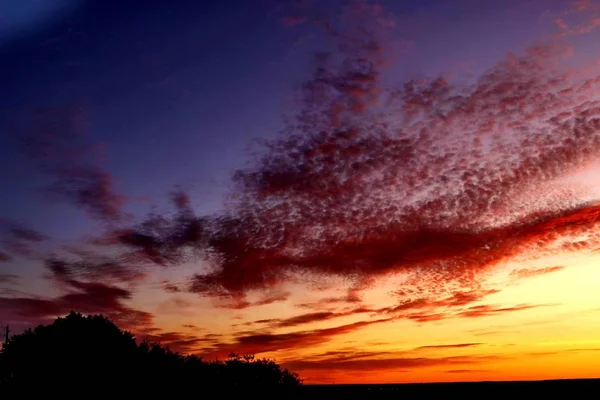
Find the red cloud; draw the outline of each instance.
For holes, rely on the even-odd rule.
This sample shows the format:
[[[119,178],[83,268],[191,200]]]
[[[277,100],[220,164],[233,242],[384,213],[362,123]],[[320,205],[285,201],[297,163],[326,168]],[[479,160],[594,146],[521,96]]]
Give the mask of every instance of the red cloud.
[[[435,366],[468,365],[490,362],[488,358],[481,356],[457,356],[455,357],[427,358],[425,357],[401,357],[379,358],[362,358],[357,360],[349,359],[342,357],[338,358],[334,357],[326,359],[318,359],[306,361],[291,361],[283,363],[286,368],[298,371],[306,371],[310,370],[323,371],[360,371],[391,370],[406,369],[425,368]]]
[[[434,296],[426,298],[418,298],[407,300],[402,300],[395,306],[382,308],[376,311],[377,313],[394,314],[396,318],[402,318],[414,321],[420,323],[438,321],[451,318],[462,317],[472,318],[475,317],[483,317],[503,313],[520,311],[543,306],[549,306],[549,304],[524,304],[508,307],[503,307],[486,304],[482,305],[470,305],[473,303],[480,302],[488,296],[500,292],[497,290],[473,290],[469,291],[457,291],[448,296],[439,298]],[[406,294],[403,292],[400,295],[402,299]]]
[[[210,356],[223,356],[233,352],[240,354],[255,354],[286,349],[308,347],[326,342],[337,336],[357,330],[367,326],[391,321],[394,318],[385,318],[376,320],[362,321],[336,327],[279,334],[259,332],[242,333],[235,337],[235,341],[231,343],[223,343],[210,347],[204,349],[204,352]]]
[[[468,373],[485,372],[494,372],[490,370],[480,369],[455,369],[453,370],[448,370],[444,371],[445,373],[456,374]]]
[[[417,350],[440,349],[451,349],[462,348],[473,347],[482,345],[482,343],[460,343],[458,344],[433,345],[423,346],[414,349]]]
[[[7,262],[12,260],[12,258],[9,254],[2,252],[0,252],[0,262]]]
[[[459,316],[468,317],[482,317],[511,312],[526,310],[541,306],[539,305],[534,305],[523,304],[510,307],[503,307],[491,305],[480,305],[468,307],[467,309],[458,313]]]
[[[561,30],[559,37],[586,34],[600,26],[600,4],[594,2],[589,0],[584,0],[582,1],[577,1],[572,3],[572,8],[564,13],[564,18],[558,18],[554,21]]]
[[[181,326],[188,329],[197,330],[201,330],[203,329],[196,326],[197,325],[189,324],[185,324]]]
[[[289,298],[290,294],[289,292],[274,292],[270,293],[267,293],[259,299],[255,301],[247,301],[244,297],[240,296],[234,298],[233,301],[219,302],[216,303],[216,306],[220,308],[225,308],[239,310],[251,307],[267,305],[277,302],[285,301]]]
[[[516,202],[528,195],[522,189],[530,188],[542,196],[554,180],[590,161],[600,145],[600,109],[594,101],[579,97],[590,91],[589,84],[572,84],[552,64],[560,55],[560,48],[538,46],[520,58],[511,56],[482,77],[472,88],[457,88],[442,79],[424,83],[410,82],[395,93],[394,101],[399,101],[398,120],[407,121],[392,129],[379,113],[360,112],[352,105],[376,94],[377,74],[368,60],[350,61],[339,71],[325,64],[307,87],[310,94],[310,113],[300,115],[298,125],[287,137],[271,144],[256,168],[237,173],[240,201],[236,218],[216,220],[216,232],[207,245],[217,254],[218,268],[214,273],[194,277],[194,291],[210,293],[232,293],[272,287],[294,271],[355,276],[378,276],[397,271],[413,272],[431,282],[462,280],[466,285],[478,273],[528,251],[550,245],[559,237],[575,236],[595,226],[598,214],[595,204],[564,209],[568,203],[529,205],[524,209]],[[564,110],[578,110],[565,120],[557,118]],[[482,135],[488,135],[490,149],[482,151]],[[578,96],[554,95],[566,89],[571,89]],[[314,99],[315,93],[332,93],[327,97]],[[510,135],[499,136],[500,131],[510,131]]]
[[[194,275],[190,289],[196,293],[239,297],[249,290],[271,289],[296,273],[329,274],[365,279],[402,271],[434,288],[452,280],[470,289],[478,274],[516,256],[552,246],[559,238],[575,237],[596,227],[599,206],[592,204],[571,205],[576,201],[568,191],[555,197],[553,181],[591,161],[600,147],[600,102],[589,97],[600,81],[572,82],[555,64],[563,50],[554,46],[538,46],[519,57],[510,55],[481,77],[471,88],[456,87],[443,79],[408,83],[391,93],[389,110],[368,109],[379,95],[377,63],[371,60],[378,57],[366,40],[351,47],[362,56],[349,55],[340,67],[325,57],[313,80],[306,84],[306,106],[286,136],[269,144],[256,167],[237,172],[238,201],[227,216],[196,218],[186,203],[179,204],[176,218],[154,217],[138,228],[116,234],[116,240],[131,247],[149,260],[160,263],[177,263],[192,250],[200,256],[208,255],[215,272]],[[548,204],[531,199],[525,189],[534,191],[536,200],[548,193]],[[394,121],[389,119],[388,113],[398,113]]]
[[[584,11],[595,8],[598,8],[598,5],[596,4],[591,0],[580,0],[578,1],[574,1],[572,4],[574,8],[578,11]]]
[[[578,251],[597,248],[600,205],[591,202],[579,188],[567,186],[561,180],[595,160],[600,149],[600,101],[595,97],[600,85],[600,77],[582,75],[560,64],[572,47],[551,43],[536,45],[519,54],[509,54],[466,87],[441,78],[409,81],[392,87],[382,87],[383,46],[378,31],[354,29],[344,31],[338,26],[329,30],[340,46],[329,54],[318,54],[313,77],[304,84],[299,110],[278,138],[268,141],[251,166],[235,172],[232,200],[223,214],[196,217],[185,194],[176,193],[171,197],[177,211],[173,217],[153,215],[141,225],[111,233],[109,241],[130,250],[129,258],[168,266],[201,257],[211,267],[192,276],[188,290],[220,299],[229,298],[225,306],[241,308],[282,300],[285,296],[272,299],[267,293],[280,293],[282,282],[304,276],[339,276],[355,282],[347,297],[327,300],[360,302],[359,291],[376,278],[398,273],[409,276],[408,284],[422,291],[418,296],[408,296],[392,311],[419,322],[458,315],[438,308],[460,308],[481,299],[481,276],[506,261],[548,251]],[[487,308],[461,310],[459,316],[475,316],[510,310]],[[382,16],[380,8],[347,10],[353,22],[358,15]],[[253,290],[267,292],[264,301],[250,302],[246,295]]]
[[[186,354],[193,353],[200,348],[212,345],[217,344],[220,339],[220,335],[215,334],[193,335],[177,332],[164,332],[160,333],[141,333],[137,335],[136,339],[146,340],[152,342],[160,343],[161,345],[166,346],[172,351]]]
[[[313,322],[325,321],[346,316],[368,313],[375,313],[375,311],[367,308],[356,308],[351,310],[343,312],[315,312],[303,314],[284,319],[271,319],[254,321],[254,323],[268,324],[270,328],[279,328],[292,327]]]
[[[441,312],[419,312],[415,313],[410,313],[405,315],[404,318],[411,320],[418,323],[422,323],[438,321],[448,318],[451,316],[450,314]]]

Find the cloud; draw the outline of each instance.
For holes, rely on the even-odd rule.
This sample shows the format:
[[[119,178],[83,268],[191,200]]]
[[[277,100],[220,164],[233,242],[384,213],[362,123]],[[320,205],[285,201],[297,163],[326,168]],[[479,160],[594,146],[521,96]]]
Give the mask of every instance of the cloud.
[[[472,331],[473,336],[493,336],[497,335],[514,334],[519,334],[522,332],[518,330],[475,330],[477,331]]]
[[[67,260],[55,258],[46,259],[44,263],[47,270],[51,272],[52,278],[60,282],[69,282],[75,279],[81,279],[106,282],[135,282],[144,278],[145,274],[134,266],[120,263],[116,258],[97,255],[89,252],[84,252],[79,260]]]
[[[517,279],[521,279],[533,277],[563,270],[566,266],[553,266],[549,267],[539,268],[524,269],[520,269],[512,271],[509,275]]]
[[[276,291],[274,292],[269,292],[263,295],[255,301],[248,301],[244,296],[240,296],[234,297],[232,301],[225,300],[224,302],[215,302],[216,307],[229,309],[240,310],[252,307],[268,305],[273,303],[286,301],[289,298],[290,292]],[[192,286],[192,292],[196,291]]]
[[[455,374],[462,374],[482,372],[494,372],[494,371],[482,369],[456,369],[452,370],[449,370],[443,371],[444,373]]]
[[[324,370],[327,374],[344,373],[354,373],[364,371],[387,371],[394,372],[407,371],[422,368],[445,367],[453,367],[450,371],[464,371],[468,369],[474,371],[477,365],[501,361],[510,357],[494,354],[465,355],[445,357],[424,356],[417,354],[421,351],[417,348],[412,350],[396,352],[378,352],[358,351],[346,348],[309,356],[299,359],[289,359],[283,360],[282,365],[289,369],[301,372],[302,376],[307,378],[315,376],[322,376]],[[424,346],[427,348],[436,346]]]
[[[424,297],[408,299],[402,299],[408,295],[404,290],[396,292],[397,296],[401,299],[397,305],[389,307],[382,308],[377,312],[384,313],[389,313],[419,322],[435,321],[451,317],[455,315],[452,310],[466,306],[480,301],[488,296],[499,292],[499,290],[493,289],[476,289],[472,290],[462,290],[456,291],[445,297],[438,298]]]
[[[141,228],[121,237],[156,260],[174,260],[185,246],[209,253],[214,271],[193,276],[192,291],[217,296],[242,294],[250,290],[270,290],[295,274],[336,275],[355,279],[375,278],[398,272],[408,274],[432,288],[455,282],[469,289],[483,272],[515,257],[549,248],[593,229],[598,221],[598,205],[577,202],[576,191],[563,191],[553,182],[593,160],[600,143],[600,104],[589,96],[597,81],[573,82],[553,64],[562,57],[562,48],[553,45],[537,46],[520,56],[510,55],[482,76],[473,86],[459,87],[441,79],[422,82],[413,81],[389,92],[389,110],[384,114],[370,106],[379,95],[377,64],[368,40],[356,51],[367,58],[349,55],[342,66],[332,66],[329,57],[322,60],[314,79],[306,84],[307,100],[296,122],[282,139],[268,143],[255,168],[238,171],[235,178],[238,200],[227,215],[214,217],[199,225],[197,216],[170,221],[164,234],[152,236]],[[191,241],[174,235],[175,227],[205,232]]]
[[[233,352],[240,354],[255,354],[287,349],[293,349],[309,347],[327,342],[337,336],[352,332],[367,326],[378,324],[391,321],[394,318],[383,318],[373,320],[361,321],[349,324],[328,328],[300,331],[288,333],[271,333],[262,331],[254,332],[245,332],[238,334],[233,342],[227,343],[223,343],[210,347],[204,349],[204,352],[210,356],[223,356]]]
[[[134,251],[128,257],[144,262],[146,261],[160,265],[167,265],[180,263],[193,257],[205,255],[203,251],[208,246],[207,242],[210,238],[207,225],[209,224],[208,218],[195,216],[190,204],[187,194],[180,189],[170,192],[171,201],[176,210],[175,216],[167,216],[152,214],[144,221],[136,227],[111,231],[103,237],[97,240],[97,244],[112,246],[124,246]]]
[[[575,348],[571,349],[568,349],[564,351],[571,352],[586,352],[591,351],[593,352],[600,351],[600,348]]]
[[[294,327],[300,325],[316,322],[326,321],[342,317],[367,313],[373,313],[376,311],[366,308],[357,308],[343,312],[315,312],[303,314],[288,318],[282,319],[273,319],[259,320],[252,322],[255,324],[268,324],[270,328],[281,328]]]
[[[0,219],[0,229],[2,230],[3,236],[9,236],[14,239],[28,242],[37,243],[41,242],[48,239],[48,237],[42,233],[35,230],[27,226],[21,222],[8,219]]]
[[[597,225],[600,219],[600,205],[582,188],[565,182],[565,178],[595,161],[600,147],[600,100],[596,98],[600,77],[563,64],[574,48],[562,42],[542,42],[518,54],[510,53],[477,78],[465,84],[438,78],[413,80],[383,87],[386,41],[379,18],[385,14],[381,8],[359,5],[346,10],[342,19],[331,22],[326,29],[336,43],[329,53],[316,54],[314,75],[304,83],[298,107],[279,136],[266,142],[252,162],[234,174],[231,198],[223,212],[206,216],[196,216],[185,193],[178,189],[170,195],[175,211],[172,215],[152,214],[140,224],[109,232],[105,242],[128,249],[130,259],[167,266],[202,260],[202,267],[190,278],[189,291],[215,298],[218,306],[239,309],[287,300],[282,283],[336,276],[353,283],[348,295],[323,301],[360,303],[361,292],[378,279],[401,274],[413,292],[402,296],[397,308],[387,310],[418,322],[441,320],[445,315],[471,317],[513,311],[511,307],[475,306],[454,313],[441,308],[462,308],[492,293],[484,291],[486,274],[507,261],[557,252],[594,250],[600,246]],[[366,19],[380,28],[357,29],[356,21]],[[247,299],[249,294],[259,292],[266,294],[255,301]]]
[[[27,326],[35,325],[41,323],[46,323],[55,318],[67,314],[73,310],[83,313],[98,314],[103,314],[117,323],[121,328],[128,328],[146,326],[151,324],[153,316],[149,313],[128,307],[124,302],[132,298],[132,292],[117,286],[106,285],[101,283],[91,283],[68,280],[66,292],[62,295],[54,298],[22,297],[0,297],[0,320]]]
[[[420,323],[438,321],[451,318],[466,318],[483,317],[497,314],[521,311],[539,307],[549,306],[552,304],[523,304],[512,306],[501,306],[486,304],[481,304],[471,305],[474,303],[479,303],[487,297],[500,291],[493,289],[478,289],[480,290],[457,291],[448,296],[439,298],[435,296],[401,300],[398,305],[379,309],[376,313],[393,314],[397,318],[402,318],[414,321]],[[399,295],[401,299],[405,294],[403,290]]]
[[[420,357],[400,357],[378,358],[362,358],[357,360],[344,357],[335,357],[322,359],[290,361],[282,363],[283,367],[296,371],[373,371],[392,370],[392,371],[441,366],[462,365],[469,365],[488,362],[490,360],[482,356],[457,356],[453,357],[442,357],[438,358]]]
[[[21,221],[17,221],[5,218],[0,218],[0,245],[12,253],[20,255],[29,256],[34,253],[32,246],[40,243],[49,239],[46,235],[31,228]],[[0,252],[0,262],[6,262],[12,260],[12,256],[8,253]]]
[[[564,12],[561,16],[555,19],[555,23],[560,31],[557,37],[565,37],[575,35],[580,35],[589,33],[599,27],[600,27],[600,4],[592,1],[584,0],[571,3],[571,8]]]
[[[162,285],[162,287],[166,292],[171,293],[179,293],[182,291],[180,287],[174,284],[168,282],[164,282]]]
[[[102,168],[102,147],[90,142],[86,135],[86,120],[84,110],[80,107],[67,106],[60,108],[29,110],[16,114],[11,128],[21,140],[24,152],[40,171],[54,179],[46,188],[48,192],[76,206],[98,221],[113,222],[121,217],[121,208],[126,198],[116,193],[110,173]]]
[[[155,309],[157,313],[164,314],[172,314],[183,315],[189,312],[193,308],[194,304],[190,301],[182,297],[177,297],[173,296],[158,304]]]
[[[124,202],[124,198],[114,192],[112,176],[108,172],[86,167],[73,167],[69,170],[62,171],[59,178],[49,187],[50,191],[68,200],[95,218],[111,220],[118,218],[120,215],[120,207]]]
[[[435,345],[421,346],[416,348],[415,350],[419,350],[440,349],[450,349],[465,348],[479,346],[483,344],[481,343],[459,343],[457,344],[451,344]]]
[[[203,329],[196,326],[197,325],[190,324],[185,324],[181,326],[188,329],[198,330],[200,330]]]
[[[542,306],[543,305],[537,305],[521,304],[516,306],[504,307],[492,305],[478,305],[469,307],[465,310],[458,313],[459,316],[472,318],[477,317],[483,317],[495,315],[503,313],[509,313],[513,312],[526,310]]]
[[[584,11],[596,8],[598,8],[598,6],[594,1],[590,0],[578,0],[580,1],[576,1],[572,2],[572,6],[578,11]]]
[[[159,333],[149,333],[145,334],[141,333],[135,336],[140,341],[146,340],[153,343],[160,343],[161,345],[169,347],[172,351],[187,354],[193,353],[199,349],[208,345],[216,344],[220,339],[220,335],[216,334],[192,335],[179,332],[163,332]]]
[[[403,317],[418,323],[424,323],[438,321],[449,318],[451,316],[447,313],[439,312],[419,312],[407,314]]]
[[[0,273],[0,284],[5,284],[14,285],[18,284],[18,281],[20,277],[17,275],[12,274]]]
[[[285,319],[278,321],[275,325],[278,327],[291,327],[303,324],[331,319],[340,316],[335,313],[329,312],[317,312],[315,313],[310,313],[297,316]]]

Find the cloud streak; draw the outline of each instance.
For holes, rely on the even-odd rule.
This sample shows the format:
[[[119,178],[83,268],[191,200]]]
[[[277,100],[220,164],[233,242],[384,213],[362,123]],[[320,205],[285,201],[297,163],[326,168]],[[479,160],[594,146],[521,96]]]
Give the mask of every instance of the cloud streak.
[[[452,344],[436,345],[421,346],[415,349],[418,350],[422,350],[443,349],[453,349],[466,348],[479,346],[483,343],[460,343],[456,344]]]
[[[91,143],[86,135],[86,120],[82,107],[62,107],[64,108],[42,109],[24,112],[16,117],[13,128],[21,139],[23,152],[27,155],[40,171],[53,179],[46,188],[47,192],[76,206],[93,218],[105,222],[113,222],[122,217],[121,208],[126,198],[115,191],[113,180],[109,172],[103,169],[101,165],[103,155],[101,146]]]
[[[509,275],[517,279],[521,279],[534,277],[560,271],[566,267],[564,266],[552,266],[550,267],[538,268],[524,269],[520,269],[512,271]]]
[[[284,319],[268,319],[255,321],[251,324],[266,324],[271,328],[281,328],[294,327],[300,325],[331,320],[337,318],[368,313],[374,314],[377,311],[366,308],[356,308],[351,310],[343,312],[315,312],[303,314]]]
[[[118,262],[114,257],[102,256],[89,252],[80,253],[80,258],[76,260],[68,260],[56,258],[50,258],[45,260],[45,268],[51,272],[52,278],[59,282],[68,282],[75,279],[90,281],[113,282],[127,282],[132,283],[140,280],[144,278],[145,274],[134,266]]]
[[[34,253],[33,246],[34,246],[49,239],[46,235],[33,229],[22,222],[0,217],[0,246],[7,250],[9,253],[3,252],[0,251],[0,262],[6,262],[10,261],[14,258],[10,253],[17,255],[22,256],[30,256]]]
[[[90,283],[71,280],[65,282],[65,293],[55,298],[27,297],[0,297],[0,319],[6,322],[14,323],[18,325],[29,326],[46,323],[59,316],[63,316],[74,310],[84,313],[97,314],[104,314],[124,328],[141,327],[151,324],[153,316],[148,313],[128,307],[124,302],[132,298],[132,292],[117,286],[106,285],[101,283]]]
[[[214,346],[203,349],[203,352],[209,356],[224,356],[232,352],[239,354],[254,354],[288,349],[309,347],[324,343],[329,341],[335,337],[355,331],[365,327],[392,321],[393,317],[376,319],[352,323],[329,328],[307,330],[288,333],[272,333],[264,331],[243,332],[235,336],[234,341],[229,343],[225,342],[220,343]]]
[[[386,370],[393,371],[399,371],[444,366],[475,365],[485,363],[492,359],[497,359],[502,358],[495,355],[460,356],[446,357],[416,357],[409,354],[397,353],[370,353],[359,354],[357,358],[352,352],[340,352],[340,355],[313,358],[309,360],[288,361],[282,364],[287,368],[299,371],[331,371],[329,372],[342,371],[350,372],[357,371],[382,371]]]
[[[13,285],[18,284],[19,276],[14,274],[7,274],[3,273],[1,274],[0,275],[0,284],[6,284]]]

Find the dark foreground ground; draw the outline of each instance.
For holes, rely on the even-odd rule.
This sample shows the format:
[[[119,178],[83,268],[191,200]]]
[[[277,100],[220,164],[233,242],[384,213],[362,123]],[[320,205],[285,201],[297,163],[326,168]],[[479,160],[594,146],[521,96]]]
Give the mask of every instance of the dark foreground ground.
[[[519,398],[530,395],[537,399],[547,396],[551,398],[600,398],[600,379],[587,379],[583,380],[560,380],[538,381],[502,382],[445,383],[415,384],[350,385],[305,385],[302,398],[311,399],[346,399],[350,398],[363,399],[369,398],[412,399],[418,398],[406,396],[455,395],[465,397],[491,396],[502,395],[513,395]]]

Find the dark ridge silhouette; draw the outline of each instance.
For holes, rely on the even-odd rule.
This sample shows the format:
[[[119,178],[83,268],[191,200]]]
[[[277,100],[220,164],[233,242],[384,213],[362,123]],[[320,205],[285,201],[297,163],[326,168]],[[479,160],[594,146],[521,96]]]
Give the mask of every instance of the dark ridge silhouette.
[[[249,394],[270,398],[295,398],[300,389],[301,383],[298,375],[282,368],[272,360],[256,359],[252,355],[240,356],[232,353],[227,360],[206,361],[194,355],[182,355],[155,343],[143,342],[138,344],[132,334],[122,330],[102,315],[84,316],[72,311],[68,316],[56,319],[52,324],[29,329],[21,334],[12,336],[3,346],[0,355],[0,395],[11,393],[28,396],[35,393],[56,394],[62,397],[85,396],[89,394],[132,394],[136,396],[163,393],[170,396],[194,394],[200,398]]]

